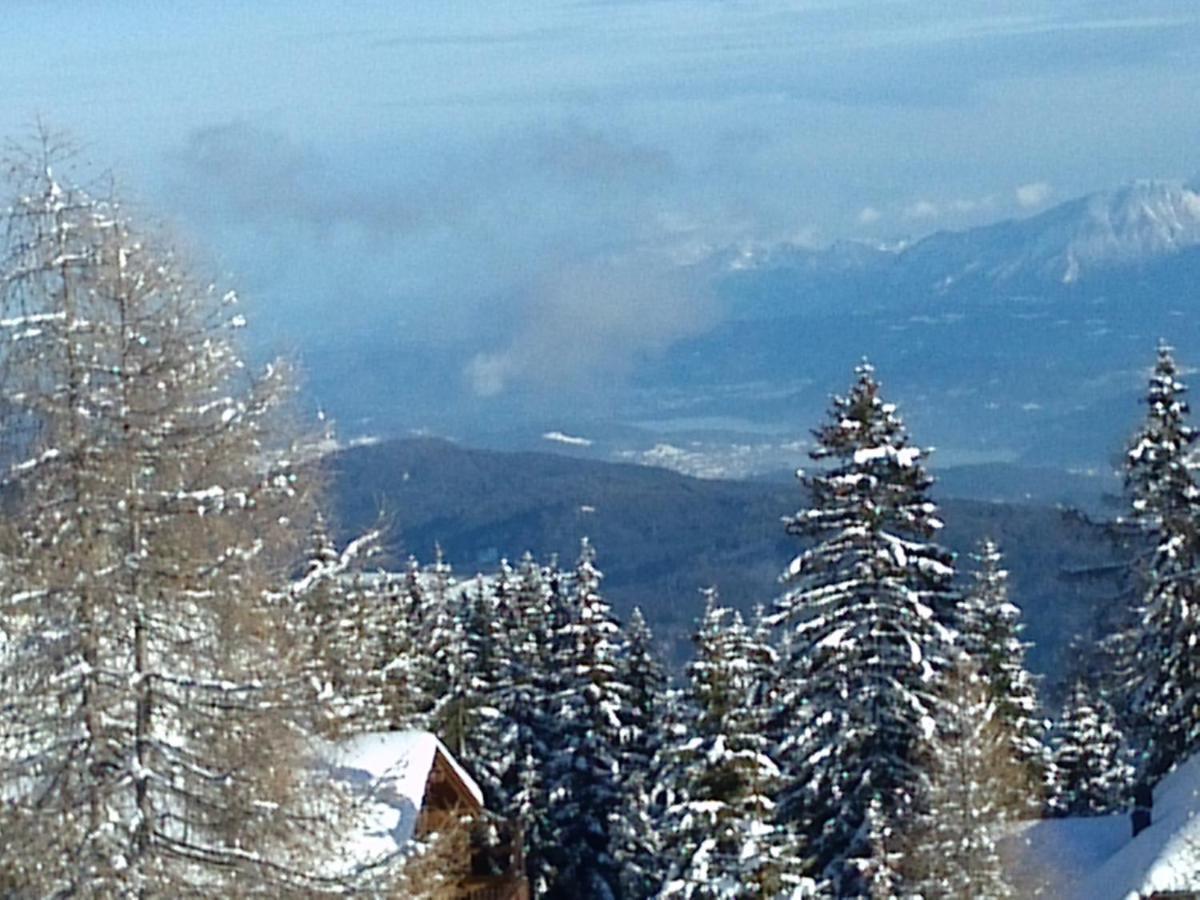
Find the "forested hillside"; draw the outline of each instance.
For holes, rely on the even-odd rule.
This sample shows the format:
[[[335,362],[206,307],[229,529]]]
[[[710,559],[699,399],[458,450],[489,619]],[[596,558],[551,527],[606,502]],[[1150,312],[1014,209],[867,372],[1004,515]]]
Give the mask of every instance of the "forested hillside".
[[[754,603],[770,603],[780,591],[778,578],[796,541],[785,533],[780,520],[807,501],[800,484],[694,479],[665,470],[537,453],[511,453],[466,448],[443,440],[411,439],[350,448],[330,459],[339,527],[348,535],[374,524],[381,513],[387,525],[385,544],[396,565],[410,554],[428,562],[438,544],[461,577],[488,570],[503,556],[515,561],[526,551],[572,561],[581,536],[588,535],[596,547],[610,597],[622,616],[638,604],[678,663],[690,652],[690,633],[703,606],[700,589],[715,584],[725,601],[748,611]],[[1075,633],[1088,632],[1094,618],[1112,598],[1115,588],[1108,580],[1077,576],[1110,560],[1114,549],[1101,530],[1071,512],[1049,507],[944,499],[945,544],[960,555],[969,553],[981,536],[990,535],[1004,548],[1012,574],[1014,599],[1025,611],[1032,669],[1056,677],[1070,668],[1064,656]]]

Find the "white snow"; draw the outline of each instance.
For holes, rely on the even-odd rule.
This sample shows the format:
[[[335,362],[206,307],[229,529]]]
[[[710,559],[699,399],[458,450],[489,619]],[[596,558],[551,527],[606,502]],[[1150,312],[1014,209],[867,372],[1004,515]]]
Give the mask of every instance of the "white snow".
[[[861,448],[855,451],[853,461],[855,465],[863,465],[869,462],[885,459],[893,459],[898,466],[905,468],[913,466],[919,459],[922,453],[919,448],[911,447],[902,447],[898,448],[890,445],[883,445],[874,447]]]
[[[1126,814],[1046,820],[1023,824],[1005,841],[1005,851],[1023,895],[1059,898],[1063,900],[1136,900],[1157,891],[1200,891],[1200,753],[1184,762],[1155,788],[1151,825],[1135,838],[1131,838],[1131,818]],[[1043,885],[1041,894],[1031,891],[1034,883]]]
[[[548,441],[560,443],[571,446],[584,447],[592,447],[593,441],[583,437],[570,435],[560,431],[551,431],[543,434],[542,438]]]
[[[413,839],[426,788],[436,755],[440,751],[478,803],[483,803],[482,791],[434,734],[423,731],[404,731],[364,733],[321,748],[322,762],[335,778],[349,789],[362,808],[351,832],[345,836],[339,851],[342,861],[351,865],[366,866],[402,851]]]

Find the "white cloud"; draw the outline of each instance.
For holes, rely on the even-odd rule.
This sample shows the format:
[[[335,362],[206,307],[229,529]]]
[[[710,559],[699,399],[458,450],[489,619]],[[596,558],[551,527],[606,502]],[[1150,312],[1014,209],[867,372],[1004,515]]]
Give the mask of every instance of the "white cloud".
[[[860,211],[857,218],[858,222],[863,225],[870,225],[879,221],[882,217],[881,211],[871,206],[867,206]]]
[[[1052,187],[1047,182],[1034,182],[1018,186],[1015,190],[1015,196],[1018,204],[1023,208],[1029,209],[1043,205],[1052,193]]]
[[[545,390],[561,391],[566,385],[581,387],[629,372],[640,359],[659,353],[676,341],[699,334],[711,327],[719,312],[715,299],[693,273],[664,264],[662,260],[642,255],[560,266],[535,279],[527,288],[515,332],[503,346],[476,354],[464,367],[465,380],[478,397],[498,396],[519,384]]]
[[[923,220],[928,221],[950,217],[965,217],[985,215],[995,210],[999,199],[995,193],[975,197],[963,196],[935,201],[925,198],[916,199],[902,210],[903,219],[913,221]],[[863,220],[860,213],[860,223]]]
[[[992,209],[995,205],[996,199],[995,195],[991,194],[978,198],[960,198],[953,201],[950,205],[951,211],[961,214],[966,214],[982,212]]]
[[[941,214],[940,208],[935,204],[928,200],[922,199],[908,206],[904,211],[905,218],[910,219],[931,219],[938,218]]]
[[[491,397],[501,394],[506,388],[514,369],[513,360],[503,354],[479,353],[467,364],[466,375],[469,383],[476,394],[482,397]]]
[[[784,241],[798,247],[816,249],[824,246],[819,230],[814,226],[810,225],[797,228],[786,235]]]

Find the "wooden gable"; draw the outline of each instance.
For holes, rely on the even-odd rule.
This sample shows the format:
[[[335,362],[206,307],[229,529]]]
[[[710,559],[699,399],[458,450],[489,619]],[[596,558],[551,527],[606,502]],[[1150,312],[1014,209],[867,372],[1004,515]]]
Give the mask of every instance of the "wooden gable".
[[[480,817],[485,811],[476,794],[466,782],[456,766],[449,760],[439,745],[436,750],[426,783],[424,801],[417,827],[417,834],[422,835],[439,830],[449,819],[456,820],[465,815]]]

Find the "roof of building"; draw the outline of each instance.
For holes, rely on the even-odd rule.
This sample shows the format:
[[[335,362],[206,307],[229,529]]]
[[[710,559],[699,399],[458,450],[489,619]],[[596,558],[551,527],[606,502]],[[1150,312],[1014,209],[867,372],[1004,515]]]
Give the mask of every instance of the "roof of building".
[[[347,786],[362,804],[362,814],[356,822],[353,834],[347,836],[346,853],[359,861],[384,858],[405,847],[413,838],[435,762],[439,754],[475,801],[482,807],[483,795],[478,785],[436,736],[428,731],[404,731],[364,733],[327,745],[322,755],[333,776]]]

